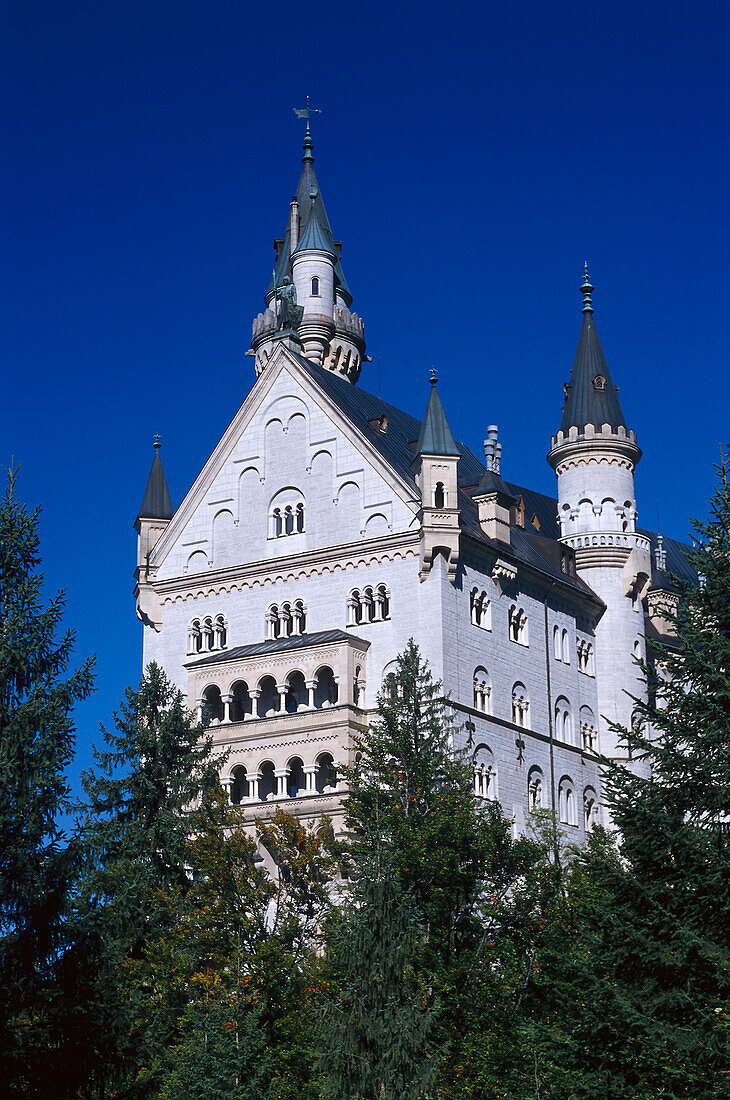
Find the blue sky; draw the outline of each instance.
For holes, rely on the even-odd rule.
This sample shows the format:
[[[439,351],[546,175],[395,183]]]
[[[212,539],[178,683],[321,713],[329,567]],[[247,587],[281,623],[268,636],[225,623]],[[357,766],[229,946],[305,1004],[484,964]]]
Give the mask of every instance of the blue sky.
[[[272,238],[282,234],[300,166],[302,127],[291,112],[308,94],[325,112],[314,122],[316,168],[334,233],[344,241],[343,264],[375,363],[364,370],[361,385],[420,417],[428,399],[428,368],[438,366],[442,398],[455,433],[479,453],[488,422],[500,424],[505,477],[550,493],[555,482],[544,458],[557,425],[580,326],[580,275],[584,259],[590,263],[598,331],[627,416],[645,453],[636,478],[641,523],[674,536],[686,536],[689,516],[705,513],[720,442],[728,439],[725,333],[728,290],[728,58],[730,10],[725,2],[593,3],[333,4],[167,3],[6,1],[0,14],[3,264],[0,300],[6,378],[0,410],[0,463],[22,462],[21,496],[41,505],[44,566],[49,590],[65,586],[78,656],[98,654],[98,691],[78,712],[79,767],[123,691],[141,672],[141,634],[132,599],[136,517],[159,430],[173,503],[179,503],[253,383],[252,360],[243,357],[273,264]]]

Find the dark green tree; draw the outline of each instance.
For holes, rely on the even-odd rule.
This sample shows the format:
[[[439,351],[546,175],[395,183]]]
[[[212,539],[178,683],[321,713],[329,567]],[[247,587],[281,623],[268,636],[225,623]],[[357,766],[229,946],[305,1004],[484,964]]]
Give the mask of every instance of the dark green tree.
[[[85,952],[68,920],[69,899],[78,881],[80,858],[78,846],[67,839],[59,824],[59,817],[70,808],[66,770],[74,754],[73,707],[92,690],[92,660],[67,676],[74,635],[70,630],[59,636],[65,607],[63,593],[43,605],[37,510],[29,511],[16,497],[17,469],[11,470],[0,508],[0,1005],[0,1079],[5,1096],[69,1096],[79,1084],[75,1027],[82,1009],[76,997],[83,982]]]
[[[434,681],[412,640],[399,658],[379,700],[378,715],[356,745],[358,764],[348,772],[351,790],[347,803],[348,822],[355,838],[349,848],[354,870],[374,841],[418,925],[417,947],[408,963],[423,990],[427,990],[427,1007],[431,1013],[430,1050],[438,1052],[439,1072],[430,1089],[434,1095],[490,1095],[491,1084],[504,1079],[503,1068],[519,1035],[514,1009],[523,945],[514,928],[521,925],[513,903],[521,880],[540,854],[539,846],[527,840],[513,841],[499,806],[491,801],[479,807],[474,794],[472,764],[465,754],[455,752],[440,685]],[[398,1042],[398,1029],[392,1026],[383,1037]]]
[[[99,976],[94,1000],[98,1026],[94,1032],[98,1047],[90,1043],[86,1060],[95,1066],[99,1092],[111,1085],[149,1095],[157,1087],[149,1068],[160,1064],[161,1051],[173,1041],[179,1004],[164,999],[150,983],[150,952],[172,932],[191,886],[189,843],[192,818],[202,793],[216,785],[220,760],[213,755],[211,738],[191,718],[181,693],[168,681],[163,671],[154,663],[149,666],[137,690],[128,689],[114,720],[114,730],[103,730],[106,748],[95,751],[96,767],[83,774],[84,800],[78,804],[78,834],[86,856],[86,873],[78,904],[78,920],[93,930],[104,944],[104,964]]]
[[[674,578],[676,609],[670,616],[676,636],[666,644],[655,644],[643,671],[648,687],[648,701],[636,700],[634,728],[619,730],[638,767],[605,761],[605,796],[618,832],[617,837],[597,832],[566,874],[566,909],[571,930],[564,949],[545,959],[542,1006],[550,1005],[543,1053],[558,1094],[567,1080],[575,1097],[718,1100],[730,1090],[730,740],[730,487],[725,453],[707,522],[695,522],[696,549],[689,556],[701,579],[697,587]]]

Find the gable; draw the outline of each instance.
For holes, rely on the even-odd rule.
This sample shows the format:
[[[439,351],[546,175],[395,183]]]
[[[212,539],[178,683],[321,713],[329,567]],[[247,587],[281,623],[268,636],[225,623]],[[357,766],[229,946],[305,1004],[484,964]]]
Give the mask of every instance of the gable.
[[[279,349],[255,385],[155,548],[154,562],[159,580],[186,576],[404,532],[415,526],[419,503],[413,486],[402,477],[344,415],[285,348]]]

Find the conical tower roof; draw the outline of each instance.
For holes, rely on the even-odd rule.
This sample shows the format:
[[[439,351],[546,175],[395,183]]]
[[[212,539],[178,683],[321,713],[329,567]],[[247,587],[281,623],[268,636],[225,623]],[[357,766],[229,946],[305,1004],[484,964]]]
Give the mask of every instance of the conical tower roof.
[[[348,306],[352,303],[352,297],[346,282],[314,168],[313,146],[310,132],[308,127],[304,141],[303,167],[295,195],[299,210],[300,222],[299,249],[307,236],[310,220],[315,219],[308,239],[314,239],[325,244],[323,250],[331,252],[335,257],[335,287],[340,290]],[[280,285],[285,275],[291,276],[291,239],[290,230],[288,226],[277,259],[275,269],[276,285]],[[272,277],[266,294],[267,300],[274,294],[274,282]],[[308,245],[308,247],[322,248],[322,243]]]
[[[138,518],[153,519],[171,519],[174,512],[160,455],[160,443],[158,435],[155,441],[155,453]]]
[[[416,456],[427,454],[427,455],[461,456],[455,441],[449,425],[437,391],[435,372],[432,372],[431,385],[431,392],[416,449]]]
[[[590,423],[598,432],[606,422],[614,429],[627,426],[619,401],[617,389],[613,382],[601,347],[593,317],[591,294],[594,289],[589,278],[586,263],[583,283],[581,289],[584,299],[582,325],[575,358],[569,382],[566,387],[566,396],[560,428],[567,437],[572,426],[582,433]]]

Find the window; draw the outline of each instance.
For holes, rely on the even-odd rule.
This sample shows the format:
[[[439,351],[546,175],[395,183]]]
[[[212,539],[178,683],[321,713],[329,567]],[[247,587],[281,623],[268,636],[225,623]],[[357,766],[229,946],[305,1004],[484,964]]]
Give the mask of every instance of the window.
[[[570,647],[569,634],[567,629],[563,629],[562,634],[562,659],[565,664],[570,664]]]
[[[317,756],[316,765],[316,775],[315,784],[317,792],[321,794],[327,793],[336,789],[338,780],[333,757],[331,753],[325,752]]]
[[[272,604],[266,612],[266,640],[300,636],[306,633],[307,617],[307,610],[303,601],[301,599],[294,601],[286,601],[280,604]]]
[[[577,823],[574,787],[572,781],[568,776],[564,776],[560,781],[559,788],[559,819],[562,824],[577,827]]]
[[[477,798],[496,800],[497,796],[497,775],[492,751],[486,745],[482,744],[476,748],[473,760],[474,792]]]
[[[347,598],[347,626],[355,626],[384,621],[391,618],[391,596],[389,588],[384,584],[373,586],[367,586],[361,589],[354,589]]]
[[[475,709],[485,713],[490,713],[490,706],[491,686],[488,673],[483,667],[479,667],[474,671],[473,686],[473,705]]]
[[[205,688],[202,696],[201,713],[202,722],[206,725],[213,724],[219,724],[223,719],[224,714],[223,703],[220,688],[216,685],[212,685]]]
[[[586,832],[599,822],[599,810],[597,796],[595,790],[588,786],[584,791],[583,801],[584,811],[584,825]]]
[[[196,618],[192,621],[188,629],[188,653],[193,654],[218,651],[226,648],[228,640],[227,631],[227,621],[221,613],[214,617],[208,616],[202,619]]]
[[[571,709],[568,701],[565,697],[561,697],[556,701],[555,708],[555,738],[568,744],[573,744],[573,726]]]
[[[598,739],[595,719],[592,709],[586,706],[581,706],[579,716],[580,722],[581,742],[582,748],[587,751],[593,752],[597,751]]]
[[[588,675],[594,675],[594,665],[593,644],[583,639],[578,639],[577,646],[578,668],[581,673]]]
[[[528,811],[532,812],[541,808],[544,806],[544,780],[542,770],[538,767],[533,767],[528,774]]]
[[[597,391],[601,391],[605,390],[606,386],[606,380],[604,376],[599,374],[594,377],[593,382],[594,387]]]
[[[280,490],[271,501],[269,509],[269,538],[280,538],[304,532],[305,528],[305,505],[300,490],[292,488]]]
[[[231,692],[230,715],[232,722],[241,722],[252,716],[253,712],[253,701],[249,693],[248,684],[244,681],[237,681],[232,685]]]
[[[320,297],[320,281],[318,277],[314,276],[311,281],[311,297]]]
[[[553,632],[553,638],[554,658],[558,661],[562,661],[562,653],[560,627],[555,626]]]
[[[470,597],[470,612],[472,624],[486,630],[492,630],[491,602],[485,591],[480,591],[476,587],[471,590]]]
[[[514,724],[525,728],[529,728],[529,698],[524,684],[518,682],[514,684],[512,691],[512,720]]]
[[[525,612],[522,608],[512,605],[509,610],[508,617],[508,630],[510,640],[522,645],[528,646],[528,630],[527,617]]]
[[[434,508],[441,509],[445,507],[445,491],[443,483],[439,481],[436,483],[434,491]]]

